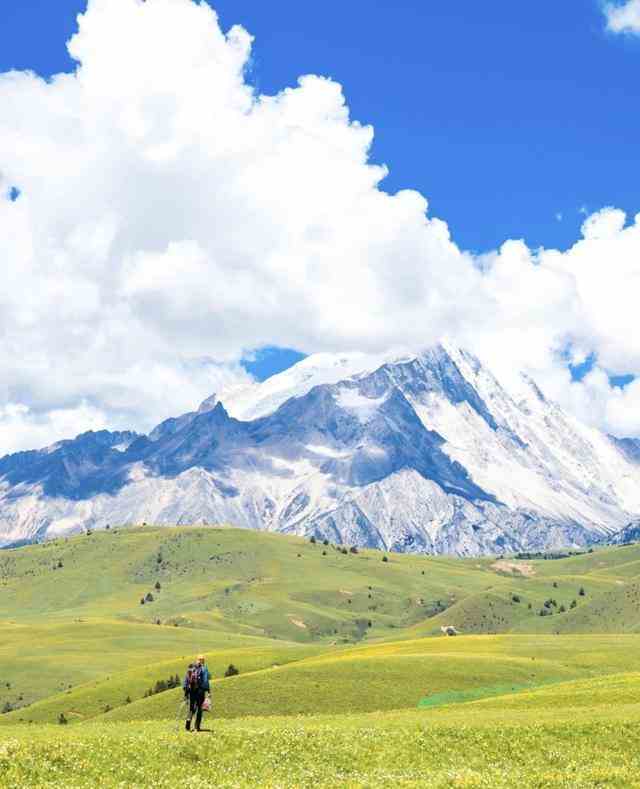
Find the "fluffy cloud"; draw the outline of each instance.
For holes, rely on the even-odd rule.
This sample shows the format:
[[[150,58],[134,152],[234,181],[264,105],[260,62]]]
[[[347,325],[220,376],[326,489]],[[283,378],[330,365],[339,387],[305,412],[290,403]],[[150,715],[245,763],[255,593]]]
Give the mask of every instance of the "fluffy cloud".
[[[615,33],[623,33],[640,34],[640,0],[626,0],[625,2],[619,3],[607,3],[605,6],[605,13],[607,20],[607,25],[608,29]]]
[[[376,350],[429,344],[445,334],[476,351],[506,374],[526,364],[574,412],[610,429],[640,432],[640,418],[621,417],[634,391],[612,390],[602,370],[640,373],[640,344],[633,338],[633,283],[640,275],[640,222],[627,224],[623,213],[608,208],[586,219],[582,238],[568,251],[529,250],[521,241],[507,241],[500,250],[477,259],[456,247],[444,222],[429,216],[427,200],[416,191],[384,192],[379,185],[387,171],[368,160],[373,130],[351,119],[339,83],[311,75],[274,96],[256,95],[243,76],[251,51],[251,35],[237,26],[224,35],[210,6],[187,0],[91,0],[68,49],[77,62],[76,71],[46,81],[26,72],[0,74],[0,243],[6,286],[0,293],[0,453],[105,424],[146,429],[163,417],[188,409],[217,388],[247,378],[236,362],[245,350],[265,344],[315,350]],[[575,355],[596,353],[599,367],[581,384],[571,383],[563,355],[569,347]]]

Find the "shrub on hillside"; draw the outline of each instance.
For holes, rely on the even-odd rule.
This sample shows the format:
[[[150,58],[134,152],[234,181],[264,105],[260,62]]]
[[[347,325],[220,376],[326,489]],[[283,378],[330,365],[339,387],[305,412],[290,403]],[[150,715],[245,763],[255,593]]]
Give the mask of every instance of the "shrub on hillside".
[[[224,676],[226,677],[230,677],[235,676],[239,674],[239,670],[236,668],[234,664],[230,664],[226,670]]]
[[[155,589],[158,591],[162,590],[161,589],[161,585],[159,581],[157,581],[155,585]]]
[[[579,591],[579,596],[584,596],[586,595],[586,591],[585,591],[584,587],[581,587]]]
[[[386,555],[382,557],[382,561],[384,562],[388,562],[388,558]]]
[[[512,601],[515,603],[519,603],[521,602],[521,598],[519,595],[515,594],[513,595],[512,596]]]
[[[309,542],[312,544],[316,544],[316,538],[313,534],[310,538]]]
[[[358,549],[356,546],[352,546],[350,549],[350,553],[353,554],[358,554]]]
[[[68,724],[68,721],[66,717],[63,712],[61,712],[58,718],[58,722],[60,725],[64,725]]]

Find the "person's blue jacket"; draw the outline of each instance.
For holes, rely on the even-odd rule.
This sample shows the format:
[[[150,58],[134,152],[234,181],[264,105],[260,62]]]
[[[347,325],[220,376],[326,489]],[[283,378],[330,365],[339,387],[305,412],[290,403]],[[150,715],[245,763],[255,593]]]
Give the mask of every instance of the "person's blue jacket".
[[[208,669],[205,664],[200,667],[198,686],[198,690],[202,690],[206,692],[210,692],[210,678]],[[189,690],[189,671],[188,669],[183,682],[183,689],[186,695]]]

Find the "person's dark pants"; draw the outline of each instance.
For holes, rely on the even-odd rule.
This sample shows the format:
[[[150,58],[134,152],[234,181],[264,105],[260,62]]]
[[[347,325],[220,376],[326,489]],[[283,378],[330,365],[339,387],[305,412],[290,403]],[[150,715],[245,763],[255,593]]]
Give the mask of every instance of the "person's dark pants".
[[[195,728],[199,731],[201,727],[202,716],[203,712],[202,707],[205,697],[205,691],[202,689],[194,689],[189,691],[188,697],[189,705],[189,715],[186,728],[189,730],[194,713],[196,717],[195,722]]]

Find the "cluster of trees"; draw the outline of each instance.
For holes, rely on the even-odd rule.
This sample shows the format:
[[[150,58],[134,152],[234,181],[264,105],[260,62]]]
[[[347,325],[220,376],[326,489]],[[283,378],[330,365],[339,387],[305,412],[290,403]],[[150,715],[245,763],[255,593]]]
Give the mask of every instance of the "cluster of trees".
[[[155,598],[151,592],[149,592],[140,599],[140,604],[143,605],[153,602]],[[160,591],[162,587],[159,581],[156,581],[155,588],[156,592]]]
[[[539,613],[540,616],[548,616],[554,613],[553,609],[557,609],[558,613],[564,613],[568,610],[564,604],[558,605],[557,601],[553,598],[549,598],[544,603],[542,608]],[[577,606],[577,600],[573,599],[569,607],[571,609],[575,609]],[[586,594],[584,587],[581,587],[579,591],[579,596],[585,596]]]
[[[181,681],[178,675],[170,676],[167,680],[160,680],[156,681],[155,685],[148,689],[144,694],[145,698],[176,688],[181,687]]]
[[[516,560],[556,560],[579,556],[589,553],[590,554],[594,552],[594,548],[589,548],[588,551],[549,552],[520,552],[514,555]]]
[[[330,546],[339,552],[344,555],[350,554],[358,554],[359,552],[357,546],[351,546],[349,549],[345,546]],[[313,534],[310,538],[309,542],[314,545],[317,544],[317,539]],[[324,539],[322,543],[325,547],[329,547],[330,543],[328,539]],[[325,550],[322,555],[327,555]]]

